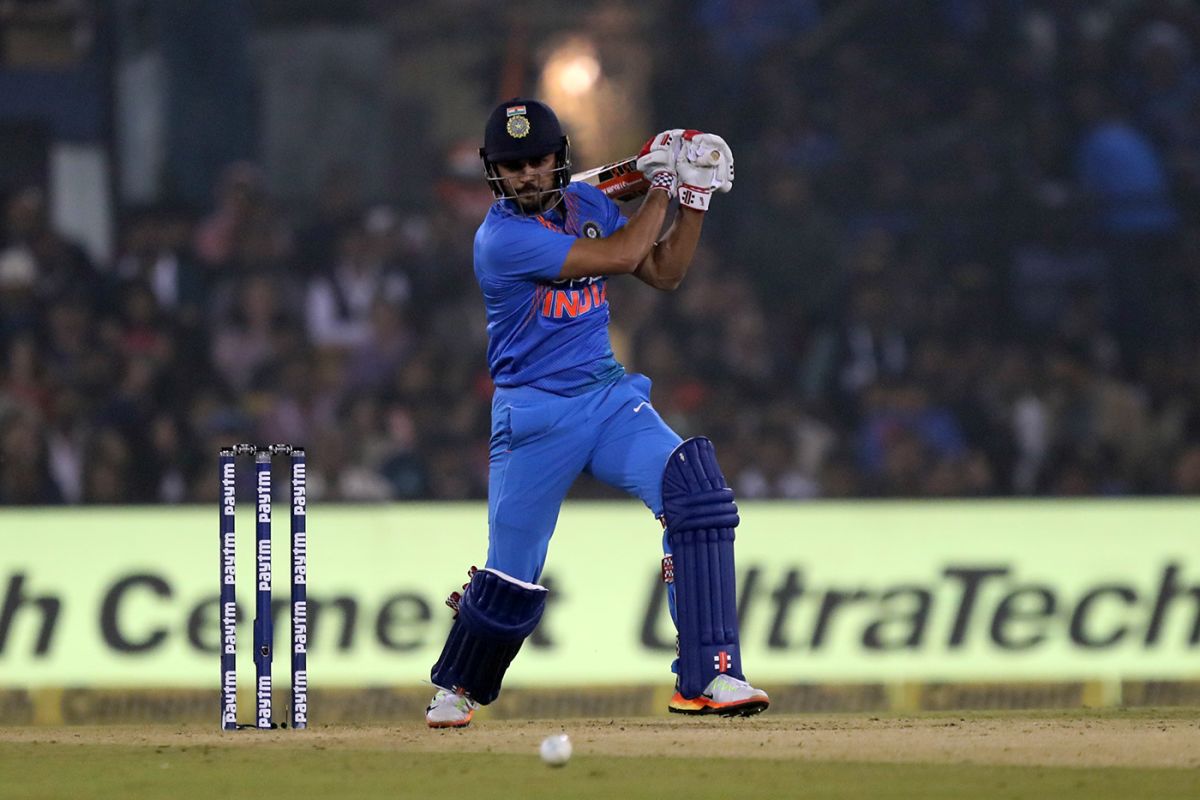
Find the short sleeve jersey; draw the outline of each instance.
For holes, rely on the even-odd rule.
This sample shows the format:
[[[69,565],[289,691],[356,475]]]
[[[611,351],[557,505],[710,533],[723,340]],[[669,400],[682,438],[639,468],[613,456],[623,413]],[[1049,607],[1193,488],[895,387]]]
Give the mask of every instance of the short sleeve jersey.
[[[625,370],[614,358],[608,331],[609,313],[605,278],[558,279],[571,244],[579,237],[602,238],[610,235],[626,223],[616,204],[590,185],[573,182],[564,192],[564,200],[555,210],[536,216],[523,216],[510,201],[496,201],[477,232],[474,243],[474,271],[484,296],[487,314],[489,372],[498,387],[530,386],[562,395],[578,395],[618,380]]]

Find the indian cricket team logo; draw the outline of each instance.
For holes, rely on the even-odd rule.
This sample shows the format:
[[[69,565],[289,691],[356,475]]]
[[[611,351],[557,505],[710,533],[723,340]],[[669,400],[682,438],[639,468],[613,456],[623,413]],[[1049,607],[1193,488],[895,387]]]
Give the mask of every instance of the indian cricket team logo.
[[[522,105],[510,107],[506,110],[507,121],[506,126],[506,130],[509,135],[514,138],[523,138],[529,134],[531,129],[530,123],[526,113],[526,107]]]
[[[591,221],[587,221],[581,226],[581,230],[584,237],[591,239],[597,239],[601,237],[601,229],[598,223]]]

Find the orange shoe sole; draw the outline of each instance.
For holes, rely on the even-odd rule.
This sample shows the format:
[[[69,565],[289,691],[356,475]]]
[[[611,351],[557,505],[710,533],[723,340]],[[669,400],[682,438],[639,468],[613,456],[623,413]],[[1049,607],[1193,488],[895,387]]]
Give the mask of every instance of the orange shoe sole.
[[[682,697],[677,691],[668,704],[668,710],[672,713],[691,715],[715,715],[729,717],[738,717],[753,716],[767,709],[769,705],[769,701],[765,695],[755,696],[739,702],[719,704],[703,696],[689,699]]]
[[[464,721],[455,721],[435,722],[427,720],[428,727],[436,729],[457,728],[464,728],[469,725],[473,717],[473,710]]]

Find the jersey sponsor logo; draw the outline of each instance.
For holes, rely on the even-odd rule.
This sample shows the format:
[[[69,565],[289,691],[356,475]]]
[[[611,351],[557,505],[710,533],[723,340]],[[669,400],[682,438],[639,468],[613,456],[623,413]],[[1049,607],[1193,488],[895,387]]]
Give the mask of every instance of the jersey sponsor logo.
[[[606,284],[597,284],[593,283],[578,289],[566,289],[552,288],[545,293],[540,311],[543,317],[557,319],[578,317],[607,304]]]
[[[564,288],[572,288],[583,287],[602,282],[604,278],[592,276],[593,277],[575,278],[563,278],[552,280],[551,283],[556,286]]]

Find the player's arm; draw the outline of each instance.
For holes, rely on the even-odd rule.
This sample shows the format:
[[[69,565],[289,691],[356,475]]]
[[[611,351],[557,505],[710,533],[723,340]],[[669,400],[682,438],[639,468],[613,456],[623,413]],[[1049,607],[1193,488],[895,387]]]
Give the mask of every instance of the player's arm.
[[[681,207],[667,234],[655,244],[634,271],[633,275],[654,288],[670,291],[678,287],[685,276],[695,253],[703,224],[704,212]]]
[[[646,142],[639,155],[636,167],[650,180],[650,188],[643,203],[626,224],[604,239],[580,238],[571,246],[562,268],[559,278],[576,278],[633,273],[645,259],[655,244],[664,222],[668,206],[677,184],[676,159],[682,130],[669,130],[657,134]]]
[[[727,192],[733,187],[733,154],[721,137],[696,131],[684,131],[681,138],[681,145],[676,159],[680,204],[679,212],[667,234],[652,247],[633,274],[648,285],[667,291],[676,289],[686,275],[697,247],[712,190]]]
[[[670,198],[668,187],[661,185],[651,189],[640,207],[629,219],[625,225],[606,238],[591,239],[582,237],[575,240],[565,258],[559,277],[570,279],[632,273],[645,258],[655,244],[655,240],[663,225]]]

